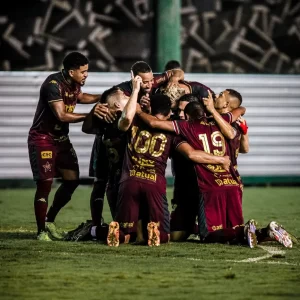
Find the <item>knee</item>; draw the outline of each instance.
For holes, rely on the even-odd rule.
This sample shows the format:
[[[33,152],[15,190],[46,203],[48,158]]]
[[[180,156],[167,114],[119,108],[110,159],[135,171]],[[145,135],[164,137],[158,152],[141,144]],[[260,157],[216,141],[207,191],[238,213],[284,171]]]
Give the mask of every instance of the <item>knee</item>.
[[[62,184],[62,185],[68,193],[73,194],[73,193],[78,186],[79,184],[79,179],[75,179],[77,180],[64,180]]]

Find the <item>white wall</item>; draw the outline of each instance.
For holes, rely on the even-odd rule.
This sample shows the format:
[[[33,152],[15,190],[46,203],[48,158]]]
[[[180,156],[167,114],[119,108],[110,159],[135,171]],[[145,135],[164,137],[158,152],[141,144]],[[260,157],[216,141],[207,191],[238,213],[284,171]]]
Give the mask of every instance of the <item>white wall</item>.
[[[261,175],[271,176],[276,175],[300,175],[300,76],[294,75],[239,75],[217,74],[186,74],[186,80],[202,82],[217,92],[229,88],[235,89],[243,95],[243,104],[247,109],[245,117],[248,123],[250,139],[250,153],[239,156],[239,168],[242,176]],[[27,149],[27,135],[32,122],[39,95],[40,85],[50,72],[0,72],[0,178],[32,178]],[[70,124],[70,137],[79,158],[81,177],[87,177],[90,154],[94,136],[81,133],[81,124]],[[100,93],[113,85],[129,79],[129,73],[90,73],[86,84],[83,88],[83,92],[94,93]],[[77,105],[75,112],[88,112],[92,106],[88,105]],[[169,167],[166,175],[170,175]]]

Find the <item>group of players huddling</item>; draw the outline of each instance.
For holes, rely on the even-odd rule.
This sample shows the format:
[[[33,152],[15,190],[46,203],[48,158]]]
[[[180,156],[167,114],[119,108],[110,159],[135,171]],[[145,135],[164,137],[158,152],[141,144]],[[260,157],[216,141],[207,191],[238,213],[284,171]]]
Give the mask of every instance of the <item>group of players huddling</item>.
[[[249,149],[247,126],[243,116],[246,110],[242,105],[242,95],[231,88],[215,94],[209,87],[197,82],[186,81],[179,62],[169,61],[163,74],[153,74],[147,62],[137,61],[131,68],[131,79],[110,88],[101,95],[84,94],[81,90],[88,76],[88,59],[79,52],[72,52],[63,59],[63,71],[49,75],[41,86],[39,101],[28,139],[29,156],[34,179],[37,185],[34,204],[37,227],[37,239],[43,241],[62,240],[71,241],[99,240],[115,247],[122,243],[142,244],[155,246],[172,241],[183,241],[193,238],[202,243],[222,243],[248,245],[251,249],[261,242],[274,240],[289,248],[293,245],[292,236],[274,220],[262,228],[257,228],[257,223],[252,219],[244,224],[242,205],[243,184],[237,169],[237,158],[239,153],[247,153]],[[79,184],[79,169],[76,153],[68,137],[69,123],[83,122],[82,132],[95,135],[90,164],[90,176],[95,178],[90,199],[91,220],[83,223],[73,230],[66,233],[58,229],[54,222],[58,213],[70,200],[73,193]],[[174,185],[171,214],[168,209],[165,172],[169,158],[171,158]],[[48,211],[48,198],[54,177],[62,177],[62,182]],[[108,201],[113,221],[106,225],[102,217],[103,204],[105,193]],[[77,103],[86,104],[96,103],[89,114],[73,113]]]

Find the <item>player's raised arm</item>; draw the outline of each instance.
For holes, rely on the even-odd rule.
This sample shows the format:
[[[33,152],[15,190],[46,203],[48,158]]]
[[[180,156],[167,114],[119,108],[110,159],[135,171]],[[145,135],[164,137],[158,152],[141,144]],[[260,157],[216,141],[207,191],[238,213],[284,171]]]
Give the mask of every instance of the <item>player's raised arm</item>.
[[[76,123],[80,122],[84,120],[87,114],[85,113],[72,113],[66,112],[66,108],[64,102],[63,103],[62,99],[57,99],[59,100],[49,101],[50,108],[52,109],[52,110],[57,119],[62,122],[69,123]]]
[[[125,106],[121,116],[118,122],[118,126],[119,130],[123,131],[127,131],[131,125],[132,122],[136,112],[136,107],[139,93],[142,81],[142,78],[139,76],[134,77],[132,70],[131,72],[132,82],[133,88],[132,93],[126,105]]]
[[[186,142],[182,142],[176,149],[178,151],[186,157],[196,163],[211,164],[220,164],[225,170],[229,171],[230,161],[229,156],[216,156],[210,153],[206,153],[206,152],[200,150],[196,150],[192,147]]]
[[[99,102],[101,98],[101,94],[97,95],[95,95],[84,93],[80,93],[78,96],[78,103],[83,104],[93,104]]]
[[[235,137],[236,133],[235,129],[225,120],[222,117],[217,111],[214,106],[213,99],[212,95],[210,91],[208,91],[208,96],[207,98],[203,98],[203,102],[206,107],[206,108],[211,114],[215,120],[220,129],[220,130],[225,137],[229,139],[233,139]]]

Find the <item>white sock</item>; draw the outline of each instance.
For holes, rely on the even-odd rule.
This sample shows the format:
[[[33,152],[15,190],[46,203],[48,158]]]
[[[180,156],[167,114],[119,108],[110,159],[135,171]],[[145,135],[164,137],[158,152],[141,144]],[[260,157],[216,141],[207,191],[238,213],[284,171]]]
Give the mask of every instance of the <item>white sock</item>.
[[[92,226],[91,229],[91,235],[92,237],[96,237],[96,227],[98,226]]]

